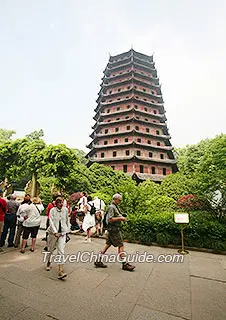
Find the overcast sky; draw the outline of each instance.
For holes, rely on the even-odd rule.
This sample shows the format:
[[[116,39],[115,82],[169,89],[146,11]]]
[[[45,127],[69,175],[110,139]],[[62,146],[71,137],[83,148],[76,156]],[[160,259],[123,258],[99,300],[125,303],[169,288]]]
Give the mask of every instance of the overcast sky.
[[[153,53],[165,103],[166,117],[172,144],[177,147],[196,143],[205,138],[212,138],[218,134],[225,133],[226,121],[226,1],[222,0],[108,0],[0,0],[0,128],[12,129],[17,132],[16,137],[21,137],[35,130],[44,129],[45,141],[49,144],[63,143],[69,146],[87,151],[86,146],[92,140],[88,137],[92,130],[94,111],[103,73],[109,58],[109,54],[114,55],[130,50],[131,46],[137,51],[149,55]]]

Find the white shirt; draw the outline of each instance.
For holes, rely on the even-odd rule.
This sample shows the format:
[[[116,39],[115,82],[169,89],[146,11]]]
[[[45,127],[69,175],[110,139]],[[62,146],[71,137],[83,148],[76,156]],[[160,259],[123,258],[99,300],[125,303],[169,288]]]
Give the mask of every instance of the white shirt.
[[[27,211],[27,214],[26,214],[28,218],[27,219],[23,221],[23,226],[26,227],[31,227],[40,226],[41,222],[41,217],[40,215],[44,208],[42,204],[33,204],[33,203],[27,206],[29,206],[29,211]]]
[[[60,233],[63,235],[70,232],[68,217],[68,210],[66,207],[62,207],[62,209],[57,209],[59,208],[55,207],[50,210],[49,223],[48,233],[49,232],[55,234],[55,233],[59,233],[59,222],[61,221],[61,231]]]

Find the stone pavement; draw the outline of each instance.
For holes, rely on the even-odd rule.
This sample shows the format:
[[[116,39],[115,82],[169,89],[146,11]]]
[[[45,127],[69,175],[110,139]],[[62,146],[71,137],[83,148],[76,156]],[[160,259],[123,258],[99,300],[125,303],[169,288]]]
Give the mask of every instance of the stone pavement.
[[[44,245],[41,239],[44,235],[44,231],[40,231],[36,250],[33,254],[28,248],[25,254],[21,254],[17,249],[5,249],[5,253],[0,253],[0,319],[9,320],[49,320],[53,319],[66,320],[74,319],[87,320],[180,320],[184,319],[193,320],[226,320],[226,256],[195,252],[191,252],[185,256],[183,263],[136,263],[136,270],[132,273],[121,270],[120,263],[108,263],[108,269],[95,269],[92,263],[66,263],[65,270],[68,274],[68,278],[64,281],[56,280],[57,269],[55,264],[50,272],[45,271],[41,253]],[[75,254],[79,251],[92,251],[97,252],[104,246],[104,239],[94,238],[91,244],[85,244],[83,236],[71,235],[71,240],[66,247],[66,252]],[[170,249],[125,243],[127,253],[146,252],[153,254],[155,258],[161,254],[173,255],[177,253],[175,249]],[[116,249],[111,247],[110,252],[116,253]]]

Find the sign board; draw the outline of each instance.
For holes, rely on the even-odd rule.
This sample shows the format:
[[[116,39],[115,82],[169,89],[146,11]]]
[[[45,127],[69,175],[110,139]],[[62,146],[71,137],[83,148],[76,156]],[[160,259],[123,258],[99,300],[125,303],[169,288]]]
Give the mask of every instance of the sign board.
[[[189,214],[187,213],[176,213],[178,214],[174,214],[174,219],[175,223],[188,224],[189,222]]]

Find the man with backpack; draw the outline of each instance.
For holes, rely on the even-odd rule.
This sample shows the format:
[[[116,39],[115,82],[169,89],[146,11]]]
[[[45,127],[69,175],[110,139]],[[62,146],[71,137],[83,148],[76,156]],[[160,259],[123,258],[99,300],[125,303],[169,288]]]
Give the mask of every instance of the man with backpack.
[[[118,206],[122,199],[122,195],[118,193],[113,196],[113,200],[112,204],[108,207],[106,214],[104,218],[104,225],[107,224],[108,235],[107,237],[106,244],[104,248],[100,253],[101,254],[105,254],[106,252],[110,247],[112,244],[114,247],[118,247],[118,254],[120,258],[122,261],[122,269],[126,271],[133,271],[136,267],[131,265],[130,264],[123,260],[123,258],[125,258],[123,241],[121,229],[121,222],[126,222],[126,218],[122,215]],[[94,265],[97,267],[102,268],[106,268],[107,266],[100,260],[95,261]]]

